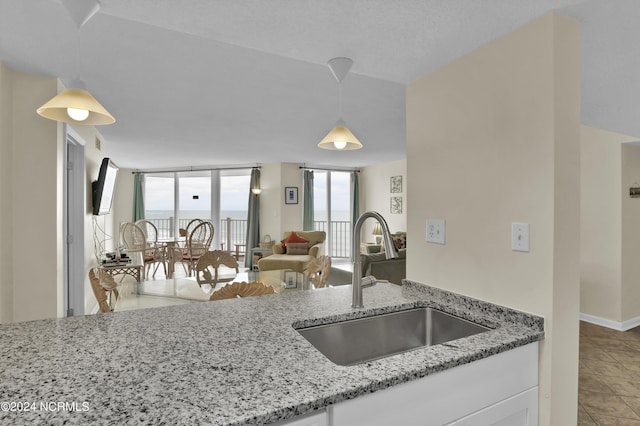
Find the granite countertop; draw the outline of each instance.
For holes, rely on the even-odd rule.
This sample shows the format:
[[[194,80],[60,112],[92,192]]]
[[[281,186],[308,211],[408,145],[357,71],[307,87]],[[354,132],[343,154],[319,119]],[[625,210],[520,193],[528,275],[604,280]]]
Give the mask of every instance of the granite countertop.
[[[351,309],[351,286],[114,313],[0,325],[0,424],[181,424],[248,425],[265,424],[311,412],[319,408],[431,374],[539,340],[544,337],[542,318],[465,297],[406,280],[405,285],[381,284],[364,290],[364,310]],[[335,365],[309,344],[292,326],[302,327],[416,307],[430,306],[494,328],[488,332],[457,340],[454,346],[437,345],[349,367]]]

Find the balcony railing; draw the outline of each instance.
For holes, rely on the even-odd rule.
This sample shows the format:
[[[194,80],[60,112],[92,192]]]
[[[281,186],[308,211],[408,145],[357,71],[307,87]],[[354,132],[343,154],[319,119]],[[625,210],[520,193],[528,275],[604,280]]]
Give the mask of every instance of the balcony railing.
[[[351,243],[352,233],[350,221],[331,221],[330,225],[327,221],[314,221],[314,229],[318,231],[323,231],[327,232],[327,239],[325,242],[325,247],[328,255],[334,258],[349,258],[351,255]],[[224,249],[235,253],[237,244],[241,253],[246,252],[246,242],[247,220],[241,219],[223,218],[220,222],[219,226],[215,230]],[[154,219],[148,219],[158,228],[158,238],[168,238],[173,236],[173,231],[174,217]],[[191,219],[178,219],[178,228],[186,228]]]
[[[243,253],[246,245],[246,241],[247,220],[239,219],[225,218],[220,220],[219,227],[214,229],[217,234],[221,243],[226,250],[235,251],[237,245],[242,246],[239,251]],[[174,227],[175,217],[168,217],[170,218],[147,219],[154,224],[158,230],[158,238],[169,238],[173,236],[174,232]],[[187,225],[193,219],[178,219],[178,229],[186,229]]]
[[[325,244],[327,255],[333,258],[350,258],[351,254],[351,240],[352,238],[351,221],[332,221],[329,225],[327,221],[314,221],[314,229],[318,231],[325,231],[327,234],[327,240]],[[328,229],[330,226],[330,232]]]

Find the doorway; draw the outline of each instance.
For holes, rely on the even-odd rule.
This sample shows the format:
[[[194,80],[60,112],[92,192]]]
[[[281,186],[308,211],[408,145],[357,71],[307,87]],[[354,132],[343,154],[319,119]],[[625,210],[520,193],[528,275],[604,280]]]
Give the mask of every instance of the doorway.
[[[84,287],[85,283],[84,276],[85,265],[84,260],[84,221],[86,208],[85,195],[85,141],[69,126],[65,125],[64,184],[64,237],[66,242],[64,252],[64,309],[66,316],[84,315],[85,305]]]

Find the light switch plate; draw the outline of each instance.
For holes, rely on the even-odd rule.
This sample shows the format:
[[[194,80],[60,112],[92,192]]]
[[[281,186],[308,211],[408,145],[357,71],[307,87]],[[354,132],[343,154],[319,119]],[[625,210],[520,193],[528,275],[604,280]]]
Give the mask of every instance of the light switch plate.
[[[445,244],[445,235],[446,229],[445,224],[445,220],[430,220],[428,219],[426,223],[426,241],[428,242],[440,244]]]
[[[527,223],[512,223],[512,251],[528,252],[530,251],[529,224]]]

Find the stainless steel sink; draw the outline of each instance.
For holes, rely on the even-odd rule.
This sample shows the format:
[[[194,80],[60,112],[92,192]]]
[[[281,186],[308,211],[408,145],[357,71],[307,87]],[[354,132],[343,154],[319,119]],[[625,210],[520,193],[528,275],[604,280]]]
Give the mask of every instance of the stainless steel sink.
[[[330,360],[339,365],[352,365],[389,356],[422,347],[440,344],[490,330],[491,329],[431,308],[416,308],[387,314],[301,329],[296,329],[299,333]]]

